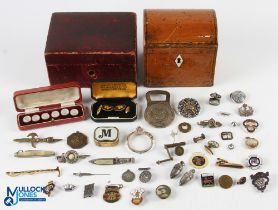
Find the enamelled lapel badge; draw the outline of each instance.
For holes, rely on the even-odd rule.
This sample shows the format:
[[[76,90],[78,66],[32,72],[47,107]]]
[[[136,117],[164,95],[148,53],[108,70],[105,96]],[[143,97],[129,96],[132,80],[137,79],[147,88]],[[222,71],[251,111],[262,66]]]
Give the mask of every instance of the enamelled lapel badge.
[[[120,190],[123,186],[124,185],[120,184],[118,185],[108,185],[105,187],[105,191],[103,195],[103,198],[106,202],[111,203],[117,202],[121,197]]]

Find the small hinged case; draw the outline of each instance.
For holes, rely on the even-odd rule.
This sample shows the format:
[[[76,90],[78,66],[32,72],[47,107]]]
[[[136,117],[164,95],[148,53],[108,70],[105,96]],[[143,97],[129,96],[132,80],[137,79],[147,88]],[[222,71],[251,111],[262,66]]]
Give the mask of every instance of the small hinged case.
[[[45,50],[45,59],[50,83],[52,85],[70,82],[76,82],[80,83],[81,87],[85,87],[90,88],[92,83],[96,81],[112,80],[116,77],[124,81],[132,81],[136,82],[137,76],[137,41],[136,14],[132,12],[60,12],[52,14]]]
[[[99,122],[115,122],[120,121],[124,122],[133,121],[137,118],[137,105],[131,100],[137,97],[137,87],[136,83],[132,82],[113,82],[96,82],[92,83],[91,93],[93,99],[97,101],[91,105],[91,117],[94,121]]]
[[[17,120],[18,126],[20,130],[25,130],[43,127],[84,120],[86,116],[85,113],[85,108],[82,103],[82,96],[80,87],[79,83],[72,82],[63,84],[37,88],[18,91],[14,92],[14,104],[17,111],[20,112],[17,116]]]
[[[216,58],[218,45],[217,24],[216,15],[214,10],[204,9],[190,10],[182,9],[173,10],[157,9],[144,10],[144,85],[150,87],[183,86],[213,86]]]

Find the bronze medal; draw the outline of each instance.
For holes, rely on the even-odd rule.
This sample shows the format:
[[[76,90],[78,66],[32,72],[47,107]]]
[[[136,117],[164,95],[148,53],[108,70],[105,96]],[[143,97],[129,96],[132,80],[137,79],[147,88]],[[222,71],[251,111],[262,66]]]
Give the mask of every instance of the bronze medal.
[[[156,189],[156,194],[159,198],[164,199],[168,198],[170,196],[171,192],[171,188],[169,186],[165,185],[159,185]]]
[[[226,175],[221,175],[223,176],[219,177],[218,182],[221,187],[225,189],[226,189],[230,188],[233,184],[233,180],[230,176]]]
[[[78,130],[77,132],[70,135],[67,139],[67,143],[71,148],[75,149],[79,149],[83,147],[88,144],[87,136],[82,133],[81,134]]]

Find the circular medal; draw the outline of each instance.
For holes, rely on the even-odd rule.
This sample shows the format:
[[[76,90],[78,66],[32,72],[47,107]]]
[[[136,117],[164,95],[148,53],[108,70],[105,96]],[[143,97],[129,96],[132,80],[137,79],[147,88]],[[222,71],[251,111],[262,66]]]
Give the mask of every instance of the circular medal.
[[[147,169],[143,170],[139,176],[139,180],[143,183],[146,183],[150,181],[152,177],[152,175],[150,171],[147,171],[150,169]]]
[[[179,146],[175,147],[175,154],[178,156],[182,156],[184,153],[184,148],[182,146]]]
[[[69,136],[68,136],[67,140],[67,144],[72,148],[75,149],[79,149],[85,146],[86,144],[87,146],[88,140],[87,136],[82,133],[78,131],[74,133]]]
[[[67,162],[72,164],[73,163],[77,162],[78,160],[78,153],[77,152],[73,150],[70,150],[65,153],[65,157]]]
[[[169,186],[165,185],[159,185],[156,189],[156,194],[159,198],[164,199],[168,198],[170,196],[171,192],[171,188]]]
[[[221,175],[223,176],[219,177],[218,182],[221,187],[225,189],[226,189],[230,188],[233,184],[233,180],[230,176],[226,175]]]
[[[178,110],[179,112],[183,117],[190,118],[196,117],[199,114],[200,110],[200,106],[197,100],[196,100],[192,98],[185,98],[180,101],[178,105]]]
[[[235,102],[236,103],[243,103],[245,101],[246,97],[245,93],[241,91],[235,91],[231,93],[230,96],[231,100]]]
[[[191,125],[189,123],[183,122],[184,123],[180,123],[178,126],[179,131],[183,133],[188,133],[191,129]]]
[[[190,161],[189,161],[191,166],[197,169],[201,169],[206,167],[208,165],[208,161],[207,157],[206,157],[201,153],[194,153],[190,159]]]
[[[132,182],[135,178],[135,174],[131,171],[129,169],[123,173],[122,176],[122,180],[126,182]]]

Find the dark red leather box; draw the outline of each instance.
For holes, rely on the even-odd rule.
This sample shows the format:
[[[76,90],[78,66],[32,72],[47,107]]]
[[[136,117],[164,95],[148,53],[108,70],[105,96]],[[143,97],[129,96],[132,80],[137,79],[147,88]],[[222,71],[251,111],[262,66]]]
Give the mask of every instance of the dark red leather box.
[[[91,84],[96,81],[129,81],[136,82],[137,76],[137,43],[136,14],[129,12],[69,12],[65,13],[53,13],[52,16],[47,39],[45,51],[45,59],[48,72],[49,80],[52,85],[57,84],[75,81],[80,83],[82,87],[91,87]]]
[[[55,125],[67,123],[80,121],[86,119],[86,110],[82,103],[82,97],[80,85],[78,83],[72,82],[73,83],[68,83],[57,85],[17,91],[14,94],[14,102],[16,110],[20,112],[17,116],[17,120],[18,126],[20,130],[26,130]]]

